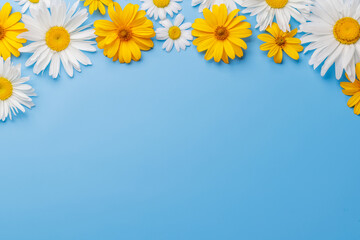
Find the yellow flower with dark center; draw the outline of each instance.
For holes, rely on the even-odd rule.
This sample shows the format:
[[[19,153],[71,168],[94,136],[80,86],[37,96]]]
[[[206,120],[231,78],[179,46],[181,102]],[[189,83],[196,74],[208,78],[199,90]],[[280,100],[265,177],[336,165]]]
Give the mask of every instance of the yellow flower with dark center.
[[[0,57],[6,59],[13,55],[16,57],[20,56],[19,48],[21,48],[26,41],[25,39],[18,39],[17,36],[21,33],[27,31],[24,24],[20,22],[21,17],[21,13],[17,12],[11,14],[12,7],[9,3],[5,3],[0,12]]]
[[[141,59],[141,50],[150,50],[154,45],[151,38],[155,36],[155,32],[153,28],[153,23],[145,17],[146,12],[142,10],[139,11],[139,5],[127,4],[123,10],[118,3],[114,2],[114,7],[109,7],[108,12],[112,21],[104,20],[98,20],[94,22],[95,29],[95,33],[98,37],[96,40],[100,49],[104,49],[104,55],[116,61],[118,60],[122,63],[130,63],[131,60],[138,61]]]
[[[99,9],[100,12],[103,16],[106,12],[106,10],[104,5],[108,6],[108,7],[112,5],[113,4],[113,0],[82,0],[80,1],[85,1],[84,4],[85,8],[87,6],[89,6],[89,13],[92,14],[97,10]]]
[[[354,112],[357,116],[358,115],[360,114],[360,81],[357,79],[356,78],[354,82],[351,82],[347,75],[346,76],[350,82],[341,82],[340,85],[343,89],[342,91],[345,95],[352,96],[349,100],[347,104],[350,108],[353,107],[354,107]],[[356,72],[358,79],[360,76],[360,64],[359,62],[356,66]]]
[[[197,18],[192,26],[193,28],[192,35],[197,37],[193,42],[199,52],[206,51],[205,58],[207,60],[214,58],[215,62],[219,62],[221,60],[226,63],[229,63],[228,58],[234,59],[236,55],[241,58],[243,55],[243,49],[247,49],[247,45],[243,39],[252,35],[252,32],[249,28],[251,27],[250,23],[242,21],[247,18],[244,16],[237,16],[239,9],[234,10],[228,14],[228,12],[225,4],[221,4],[220,6],[214,4],[212,12],[208,9],[203,10],[204,19]]]
[[[295,29],[290,32],[284,32],[279,28],[277,23],[273,23],[272,26],[265,30],[271,34],[262,34],[258,35],[259,39],[266,42],[260,46],[260,50],[264,51],[268,51],[268,58],[274,57],[274,63],[281,63],[283,58],[283,51],[290,57],[298,61],[299,57],[298,51],[299,52],[303,51],[303,47],[301,45],[301,40],[293,37],[297,34],[297,29]]]

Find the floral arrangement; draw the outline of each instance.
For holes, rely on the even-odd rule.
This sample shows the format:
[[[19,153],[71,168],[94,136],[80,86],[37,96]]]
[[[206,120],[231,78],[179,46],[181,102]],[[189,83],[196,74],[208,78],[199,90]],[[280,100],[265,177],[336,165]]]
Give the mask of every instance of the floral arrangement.
[[[345,72],[348,82],[340,82],[344,94],[351,96],[348,102],[348,107],[354,107],[354,114],[360,114],[360,69],[360,2],[356,0],[192,0],[192,6],[197,7],[203,16],[190,24],[181,13],[183,0],[140,0],[141,6],[129,3],[124,7],[112,0],[80,0],[69,6],[62,0],[13,0],[22,6],[22,13],[12,11],[10,3],[3,4],[0,11],[0,120],[10,119],[20,111],[25,112],[25,107],[29,109],[34,106],[31,97],[36,96],[34,89],[26,83],[30,78],[21,76],[21,65],[14,66],[11,61],[11,57],[18,57],[23,53],[32,53],[25,64],[26,68],[32,66],[34,74],[42,73],[48,68],[49,75],[54,78],[58,78],[61,66],[69,76],[73,77],[74,69],[81,73],[81,65],[92,65],[91,61],[85,52],[95,52],[97,48],[102,49],[105,56],[121,63],[128,63],[141,60],[142,51],[150,51],[154,46],[153,39],[164,41],[162,47],[168,52],[174,49],[178,51],[184,50],[193,43],[199,52],[205,52],[204,58],[208,61],[212,59],[216,62],[230,63],[229,59],[242,58],[248,45],[244,40],[252,35],[251,24],[245,21],[246,17],[240,14],[239,5],[243,8],[243,13],[248,13],[252,16],[256,16],[257,27],[262,33],[257,36],[263,43],[259,50],[266,51],[268,57],[278,64],[282,63],[284,53],[294,60],[298,60],[301,52],[313,51],[309,63],[315,69],[321,65],[322,77],[334,64],[336,78],[340,79]],[[103,15],[108,14],[111,20],[98,20],[88,26],[84,24],[88,18],[88,10],[91,15],[97,10]],[[299,31],[305,34],[301,38],[297,38],[298,29],[292,29],[289,23],[292,19],[300,23]],[[151,18],[158,20],[162,27],[155,29]]]

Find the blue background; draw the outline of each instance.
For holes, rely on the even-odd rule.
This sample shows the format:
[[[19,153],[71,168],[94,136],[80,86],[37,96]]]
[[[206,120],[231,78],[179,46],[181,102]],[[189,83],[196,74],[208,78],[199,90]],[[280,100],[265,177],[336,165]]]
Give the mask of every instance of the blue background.
[[[5,240],[116,240],[120,239],[173,240],[195,239],[298,240],[360,240],[360,173],[359,140],[360,120],[346,104],[348,97],[343,95],[332,68],[324,78],[308,64],[310,54],[302,55],[299,63],[285,56],[283,64],[277,65],[259,49],[258,30],[253,28],[255,34],[247,40],[249,47],[243,59],[236,59],[228,65],[205,61],[193,46],[178,54],[174,49],[170,54],[161,49],[162,42],[155,41],[155,49],[144,53],[141,62],[122,65],[104,57],[101,50],[89,55],[94,66],[85,67],[71,79],[62,71],[60,79],[50,79],[48,71],[38,76],[32,75],[32,68],[23,68],[23,75],[29,75],[38,95],[34,100],[36,107],[0,125],[0,239]],[[184,0],[182,12],[189,22],[201,16],[188,0]],[[24,63],[30,55],[23,55],[14,63]],[[90,22],[103,16],[96,14],[90,17]],[[15,1],[10,1],[16,10],[20,10]],[[249,17],[249,21],[255,26],[255,18]],[[123,7],[126,1],[119,1]]]

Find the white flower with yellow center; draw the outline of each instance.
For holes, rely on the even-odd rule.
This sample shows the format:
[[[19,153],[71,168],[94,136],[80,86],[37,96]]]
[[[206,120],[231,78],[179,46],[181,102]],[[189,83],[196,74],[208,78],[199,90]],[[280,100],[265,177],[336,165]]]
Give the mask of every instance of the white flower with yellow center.
[[[21,77],[21,65],[13,66],[9,58],[5,61],[0,56],[0,119],[4,122],[8,116],[12,120],[12,115],[16,115],[19,111],[25,112],[24,106],[30,109],[34,105],[32,101],[31,96],[36,96],[33,88],[29,85],[25,84],[29,79],[29,77]]]
[[[212,9],[213,5],[218,5],[225,4],[228,10],[228,12],[230,12],[238,8],[237,7],[236,3],[237,4],[241,5],[239,4],[243,1],[241,0],[192,0],[192,6],[195,6],[200,5],[199,8],[199,12],[203,12],[203,11],[205,8]]]
[[[175,49],[179,52],[181,49],[185,51],[186,47],[191,45],[190,41],[193,40],[193,37],[190,30],[192,23],[183,23],[184,17],[181,13],[175,17],[174,24],[168,19],[159,22],[165,28],[160,28],[156,29],[156,40],[166,40],[163,45],[162,48],[169,52],[175,45]]]
[[[247,8],[243,10],[243,13],[251,13],[251,16],[257,15],[256,16],[257,23],[256,28],[259,27],[260,31],[264,31],[273,23],[275,18],[278,25],[281,30],[285,32],[290,30],[289,24],[292,17],[299,22],[306,22],[305,16],[309,15],[310,9],[310,5],[312,4],[312,0],[242,0],[241,6]]]
[[[46,69],[50,63],[49,75],[57,79],[60,69],[61,64],[69,76],[73,77],[73,67],[81,73],[80,63],[84,65],[92,65],[91,60],[81,51],[95,52],[96,48],[92,45],[97,43],[91,40],[95,39],[94,29],[89,29],[90,25],[81,26],[88,18],[88,13],[86,9],[78,10],[78,1],[68,10],[65,2],[61,0],[52,0],[50,7],[50,12],[44,5],[30,12],[32,16],[24,15],[23,20],[25,26],[29,31],[21,34],[21,37],[34,42],[20,49],[19,51],[33,54],[24,65],[29,66],[35,64],[33,70],[35,74],[38,74]]]
[[[22,6],[22,13],[26,12],[30,7],[30,10],[37,8],[42,4],[45,4],[48,8],[50,5],[50,0],[16,0],[14,1],[19,2],[18,4]]]
[[[308,18],[309,22],[304,23],[300,25],[300,30],[308,34],[301,38],[302,43],[311,43],[305,48],[305,52],[315,50],[309,62],[315,69],[322,63],[324,63],[321,69],[321,75],[324,76],[330,67],[335,63],[336,78],[340,79],[345,69],[350,80],[355,82],[355,66],[360,60],[360,5],[358,0],[316,0],[313,7],[311,9],[312,13]]]
[[[179,3],[177,2],[182,2],[182,0],[141,0],[143,3],[141,7],[141,9],[146,11],[148,16],[151,18],[152,16],[156,21],[159,17],[162,21],[166,18],[166,14],[169,14],[172,18],[174,13],[176,14],[182,9]]]

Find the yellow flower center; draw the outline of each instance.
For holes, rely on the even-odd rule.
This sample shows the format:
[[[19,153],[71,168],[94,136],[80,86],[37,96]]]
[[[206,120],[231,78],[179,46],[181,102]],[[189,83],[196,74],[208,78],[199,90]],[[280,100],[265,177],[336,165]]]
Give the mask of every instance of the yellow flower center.
[[[229,32],[226,27],[218,26],[215,31],[215,37],[219,40],[223,40],[227,39],[228,35],[229,37]]]
[[[283,47],[286,43],[286,42],[285,38],[280,36],[281,37],[277,37],[275,40],[276,44],[281,47]]]
[[[28,0],[32,3],[39,3],[40,0]]]
[[[70,42],[70,35],[67,30],[63,27],[56,27],[58,26],[50,28],[46,34],[46,43],[49,48],[55,51],[60,52],[64,50],[69,46]]]
[[[11,82],[7,79],[2,77],[0,77],[0,100],[4,101],[11,97],[13,92],[13,86]]]
[[[170,27],[168,32],[169,36],[172,40],[176,40],[180,38],[181,34],[181,32],[180,28],[176,26],[171,26],[173,27]]]
[[[131,30],[127,28],[122,28],[124,29],[120,29],[118,32],[118,37],[121,39],[119,40],[125,41],[129,41],[132,37],[132,32]]]
[[[154,5],[159,8],[163,8],[167,7],[170,3],[170,0],[153,0]]]
[[[5,37],[6,31],[4,27],[0,25],[0,40],[1,40]]]
[[[271,8],[275,8],[278,9],[283,8],[287,5],[288,1],[289,0],[266,0],[266,2]]]
[[[337,21],[334,27],[333,32],[334,36],[340,43],[350,45],[356,43],[360,38],[360,24],[354,19],[349,17],[345,17]]]

